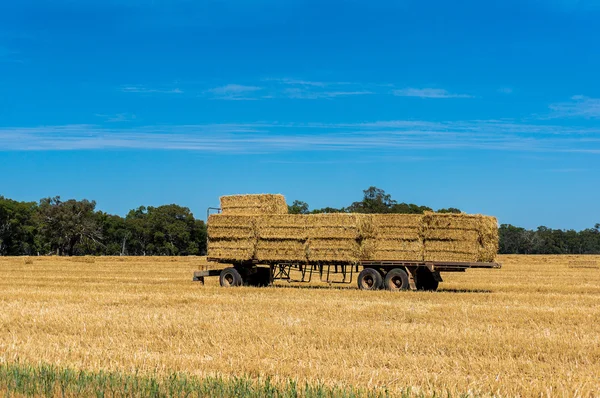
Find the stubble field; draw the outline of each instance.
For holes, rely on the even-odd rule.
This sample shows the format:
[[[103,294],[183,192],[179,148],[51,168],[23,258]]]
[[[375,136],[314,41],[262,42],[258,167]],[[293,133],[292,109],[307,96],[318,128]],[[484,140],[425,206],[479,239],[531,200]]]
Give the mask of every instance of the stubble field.
[[[600,396],[600,256],[500,256],[502,270],[469,270],[465,273],[445,273],[439,292],[364,292],[354,288],[331,288],[322,284],[299,288],[282,284],[274,288],[220,288],[215,278],[203,286],[191,281],[193,271],[202,267],[203,258],[30,258],[0,258],[0,364],[51,364],[72,369],[118,371],[126,374],[167,375],[176,372],[197,376],[249,377],[283,384],[292,379],[304,383],[388,391],[391,395],[402,394],[429,395],[436,393],[512,396]]]

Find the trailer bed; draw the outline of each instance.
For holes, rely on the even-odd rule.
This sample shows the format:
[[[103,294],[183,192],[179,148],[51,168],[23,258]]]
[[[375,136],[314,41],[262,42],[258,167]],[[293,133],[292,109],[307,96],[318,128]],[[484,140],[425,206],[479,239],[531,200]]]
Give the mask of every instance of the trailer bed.
[[[260,262],[255,260],[238,263],[228,260],[207,257],[207,261],[222,264],[230,264],[234,266],[226,269],[235,269],[238,274],[244,274],[250,278],[261,270],[264,276],[262,280],[262,286],[272,284],[274,280],[285,280],[289,282],[311,282],[315,274],[321,282],[332,283],[352,283],[354,274],[359,274],[359,270],[377,270],[382,276],[393,270],[400,269],[407,273],[408,279],[401,290],[436,290],[438,283],[443,281],[440,272],[463,272],[470,268],[489,269],[501,269],[501,264],[494,262],[454,262],[420,261],[362,261],[355,263],[296,263],[272,261],[268,262]],[[204,277],[219,276],[223,287],[223,270],[213,269],[215,270],[202,270],[194,272],[192,280],[204,283]],[[426,278],[431,289],[420,289],[418,279]],[[292,279],[291,270],[299,271],[302,279]],[[342,280],[335,280],[332,275],[341,274]]]

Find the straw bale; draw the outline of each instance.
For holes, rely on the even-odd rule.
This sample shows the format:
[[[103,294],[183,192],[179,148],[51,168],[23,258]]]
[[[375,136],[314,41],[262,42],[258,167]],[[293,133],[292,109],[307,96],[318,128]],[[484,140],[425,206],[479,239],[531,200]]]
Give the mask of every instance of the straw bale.
[[[438,228],[434,229],[425,229],[423,235],[424,239],[429,240],[454,240],[465,241],[478,242],[480,235],[478,231],[459,229],[455,229]]]
[[[361,242],[361,260],[394,260],[399,261],[403,260],[408,261],[423,261],[423,245],[421,241],[396,239],[395,239],[366,239]]]
[[[257,244],[256,255],[256,259],[260,261],[282,261],[307,262],[307,255],[304,242],[299,240],[259,240]]]
[[[478,261],[485,262],[494,262],[498,251],[499,240],[498,223],[496,217],[482,216],[480,220],[481,224],[480,229],[480,251]]]
[[[422,227],[422,215],[408,214],[376,214],[372,216],[372,221],[374,233],[374,237],[381,239],[395,239],[412,240],[416,241],[421,239]]]
[[[473,254],[478,254],[480,248],[478,240],[473,241],[461,240],[460,241],[456,240],[426,240],[424,243],[425,252],[441,252],[445,251],[452,252],[457,252]]]
[[[220,201],[221,207],[223,214],[232,215],[248,215],[271,214],[288,214],[288,209],[287,204],[283,195],[277,194],[252,194],[248,195],[239,195],[221,196]]]
[[[430,229],[461,229],[478,231],[480,227],[480,222],[481,216],[461,213],[457,214],[453,213],[443,213],[425,212],[423,219],[423,226],[425,230]]]
[[[373,214],[372,217],[372,221],[375,228],[386,227],[407,227],[420,228],[422,223],[423,215],[421,214]]]
[[[225,260],[240,261],[245,261],[250,260],[254,257],[256,249],[256,239],[233,239],[231,240],[208,240],[208,257],[216,258]]]
[[[355,214],[357,221],[357,226],[359,234],[359,239],[373,238],[376,237],[376,232],[373,223],[373,216],[375,215],[369,214]]]
[[[360,235],[359,228],[358,218],[355,214],[341,213],[333,213],[329,214],[321,214],[309,215],[306,219],[306,223],[309,239],[358,239]]]
[[[256,217],[256,231],[259,239],[282,239],[305,240],[308,238],[308,234],[306,226],[306,221],[309,216],[305,215],[264,215]]]
[[[372,260],[377,261],[383,261],[387,260],[392,261],[423,261],[423,250],[413,251],[391,250],[379,250],[374,253]]]
[[[306,244],[306,250],[309,262],[327,261],[340,262],[355,262],[359,260],[360,254],[360,245],[355,239],[309,239]]]
[[[424,254],[424,261],[436,261],[459,262],[473,262],[477,261],[477,254],[469,253],[456,252],[446,251],[430,251],[426,250]]]
[[[209,216],[208,221],[208,235],[210,240],[219,239],[252,239],[255,235],[255,218],[251,216],[230,215],[220,214],[214,214]]]

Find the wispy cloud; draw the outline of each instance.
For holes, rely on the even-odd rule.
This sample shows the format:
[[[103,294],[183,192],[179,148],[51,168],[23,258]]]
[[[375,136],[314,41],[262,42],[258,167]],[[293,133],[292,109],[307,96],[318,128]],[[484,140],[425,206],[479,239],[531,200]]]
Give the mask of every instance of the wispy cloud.
[[[18,53],[17,51],[11,50],[8,48],[1,45],[0,46],[0,62],[15,63],[23,63],[23,60],[17,57]]]
[[[272,81],[291,86],[319,87],[323,87],[342,86],[344,85],[349,86],[354,86],[361,85],[360,83],[356,83],[341,81],[316,81],[300,79],[290,78],[268,78],[262,80],[267,81]]]
[[[502,87],[497,90],[497,91],[502,94],[512,94],[514,90],[512,89],[514,88],[506,87]]]
[[[94,125],[78,125],[0,128],[0,147],[2,151],[19,150],[151,149],[156,150],[180,150],[227,153],[273,153],[315,151],[348,151],[370,156],[392,156],[400,150],[442,150],[445,154],[458,150],[466,151],[477,150],[548,153],[549,152],[564,152],[600,154],[600,128],[584,128],[545,124],[520,123],[508,120],[480,120],[440,122],[396,120],[365,123],[342,123],[338,124],[314,123],[295,124],[265,123],[176,125],[111,128]]]
[[[117,113],[119,114],[114,114],[110,115],[106,114],[97,114],[94,116],[100,117],[106,119],[103,121],[108,122],[125,122],[132,121],[136,119],[136,115],[135,114],[127,113]]]
[[[230,100],[245,100],[256,99],[250,96],[253,93],[263,90],[263,87],[235,84],[229,84],[207,90],[206,89],[206,93],[211,94],[215,99]]]
[[[309,90],[301,88],[287,88],[282,91],[283,96],[293,99],[332,99],[338,97],[352,96],[374,94],[373,92],[364,90],[354,91],[338,91],[316,90]]]
[[[325,87],[329,85],[336,84],[341,84],[339,83],[332,83],[316,81],[311,81],[299,79],[285,78],[268,78],[262,80],[267,81],[272,81],[287,85],[309,86],[310,87]]]
[[[152,93],[163,94],[181,94],[184,92],[179,88],[160,88],[150,87],[142,85],[128,85],[126,86],[122,86],[120,90],[124,92],[131,93],[139,93],[148,94]]]
[[[401,89],[393,90],[393,94],[396,96],[410,97],[429,98],[473,98],[473,96],[465,94],[459,94],[451,93],[444,89],[430,88],[405,88]]]
[[[576,95],[571,97],[572,101],[552,104],[549,107],[553,112],[550,117],[572,117],[595,118],[600,118],[600,98],[592,98],[581,95]]]

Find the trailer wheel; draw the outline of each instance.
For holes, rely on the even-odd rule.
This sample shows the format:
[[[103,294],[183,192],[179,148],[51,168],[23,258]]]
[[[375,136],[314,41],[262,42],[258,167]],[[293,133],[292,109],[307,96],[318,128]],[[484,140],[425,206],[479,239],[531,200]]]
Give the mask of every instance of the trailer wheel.
[[[240,274],[236,269],[232,267],[228,267],[221,271],[219,280],[222,287],[228,287],[241,286],[243,282],[242,276]]]
[[[391,270],[387,273],[385,278],[384,285],[385,289],[392,291],[396,291],[405,290],[409,289],[409,278],[407,273],[404,269],[396,268]]]
[[[416,284],[417,290],[428,291],[436,291],[440,283],[435,278],[433,274],[427,269],[423,268],[419,268],[417,272]]]
[[[381,288],[382,284],[382,277],[379,272],[372,268],[365,268],[359,273],[358,277],[358,281],[357,281],[359,289],[364,290],[377,290]]]

